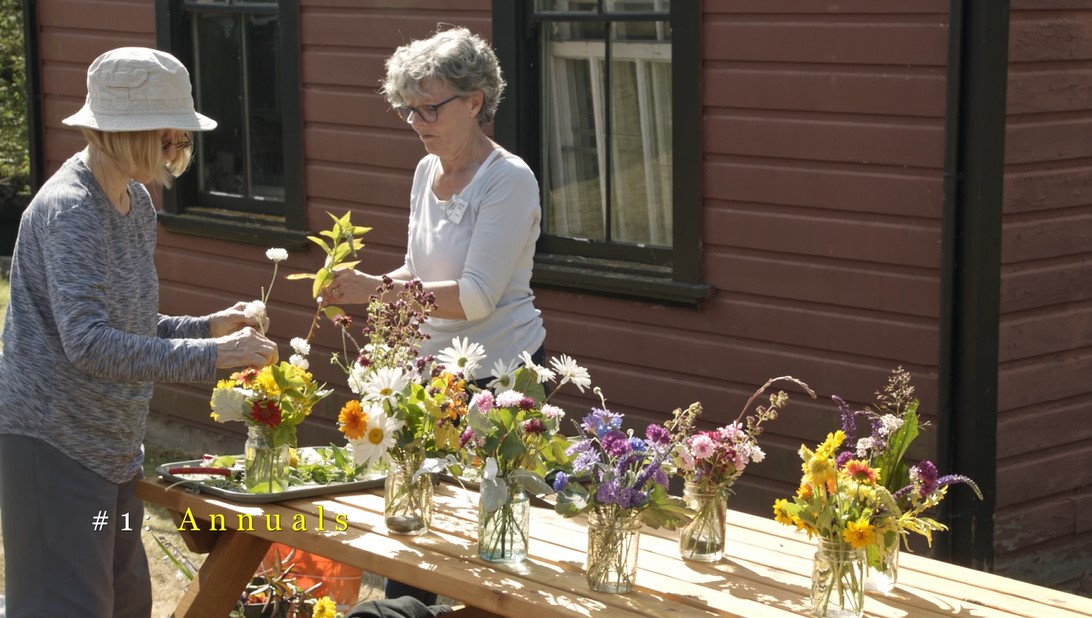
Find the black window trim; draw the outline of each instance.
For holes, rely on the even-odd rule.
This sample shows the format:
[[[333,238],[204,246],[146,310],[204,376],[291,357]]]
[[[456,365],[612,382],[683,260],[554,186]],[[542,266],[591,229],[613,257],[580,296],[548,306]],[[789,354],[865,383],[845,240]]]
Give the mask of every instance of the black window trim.
[[[163,192],[163,209],[159,214],[159,222],[171,232],[268,246],[274,245],[290,249],[308,248],[307,211],[304,182],[305,164],[303,153],[299,25],[298,0],[278,0],[275,9],[270,4],[238,2],[223,7],[184,0],[155,0],[157,46],[176,55],[192,70],[192,43],[190,33],[183,28],[182,12],[188,8],[199,8],[203,11],[260,12],[277,11],[282,57],[287,57],[281,68],[282,84],[284,179],[284,216],[265,215],[222,208],[217,199],[201,204],[197,200],[192,179],[181,178],[174,188]]]
[[[673,247],[669,250],[648,250],[634,245],[628,255],[646,255],[630,261],[591,256],[590,243],[556,237],[540,239],[532,282],[540,286],[693,306],[715,294],[714,288],[701,280],[701,255],[700,222],[702,211],[701,181],[702,177],[700,62],[700,2],[673,2],[668,14],[672,29],[672,58],[686,60],[672,64],[673,232]],[[542,109],[538,96],[541,66],[537,51],[541,22],[532,18],[532,1],[493,0],[493,42],[509,86],[494,123],[495,135],[500,142],[519,155],[537,172],[541,172],[540,140],[537,134]],[[586,13],[556,13],[550,15],[572,21],[601,18]],[[663,15],[659,13],[609,16],[614,21]],[[669,254],[669,263],[664,263],[664,253]]]

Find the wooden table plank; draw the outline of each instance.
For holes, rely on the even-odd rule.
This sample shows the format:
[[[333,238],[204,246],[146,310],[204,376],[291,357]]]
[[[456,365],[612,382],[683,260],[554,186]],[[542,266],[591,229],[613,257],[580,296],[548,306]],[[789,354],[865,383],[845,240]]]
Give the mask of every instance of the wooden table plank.
[[[532,508],[531,559],[516,565],[486,563],[476,556],[477,493],[445,483],[436,488],[433,526],[428,534],[417,537],[388,535],[382,521],[383,500],[377,491],[333,495],[260,506],[236,504],[178,490],[163,492],[164,483],[147,481],[137,495],[182,513],[191,508],[194,516],[253,514],[257,529],[242,536],[277,541],[431,590],[501,616],[535,616],[647,618],[663,616],[719,616],[757,618],[786,618],[807,614],[814,543],[772,520],[734,512],[729,515],[728,558],[713,564],[684,561],[678,555],[677,532],[643,529],[636,591],[622,596],[590,591],[582,575],[587,529],[582,518],[566,519],[544,508]],[[865,614],[871,618],[947,618],[968,616],[992,618],[1092,617],[1092,600],[904,553],[900,558],[900,584],[890,596],[869,595]],[[265,514],[282,516],[284,530],[265,530],[259,518]],[[295,517],[308,523],[309,530],[288,529]],[[212,570],[242,572],[240,565],[219,565]],[[333,530],[338,515],[349,526],[344,530]],[[325,531],[316,530],[320,512],[326,518]],[[202,600],[210,592],[197,590],[191,596]]]

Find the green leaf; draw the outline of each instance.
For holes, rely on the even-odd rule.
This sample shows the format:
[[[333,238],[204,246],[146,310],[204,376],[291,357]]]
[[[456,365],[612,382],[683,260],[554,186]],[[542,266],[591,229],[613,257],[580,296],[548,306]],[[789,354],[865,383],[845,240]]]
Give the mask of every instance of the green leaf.
[[[315,275],[315,280],[313,286],[313,297],[318,299],[323,289],[332,281],[333,276],[330,270],[322,267]]]
[[[327,255],[331,254],[333,250],[329,244],[325,241],[318,237],[312,236],[308,236],[307,238],[322,248]]]
[[[515,470],[510,474],[510,478],[530,494],[538,496],[555,493],[553,489],[539,474],[525,470]]]
[[[590,503],[590,496],[588,492],[583,486],[576,483],[570,483],[558,496],[555,506],[555,512],[566,517],[572,517],[582,512],[587,509]]]
[[[337,317],[345,314],[346,312],[340,308],[332,305],[327,306],[322,308],[322,312],[324,316],[331,320],[335,319]]]

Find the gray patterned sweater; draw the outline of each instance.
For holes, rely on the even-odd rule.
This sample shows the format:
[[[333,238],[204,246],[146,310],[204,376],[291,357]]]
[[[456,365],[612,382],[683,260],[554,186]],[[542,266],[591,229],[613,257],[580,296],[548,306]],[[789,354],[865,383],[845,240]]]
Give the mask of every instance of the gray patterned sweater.
[[[206,382],[215,379],[216,348],[209,336],[208,318],[160,316],[158,280],[154,259],[156,214],[145,186],[130,182],[131,211],[122,216],[110,203],[78,155],[68,160],[41,188],[22,216],[11,272],[11,295],[0,351],[0,433],[28,436],[44,441],[112,482],[123,483],[138,474],[143,459],[142,446],[153,381]]]

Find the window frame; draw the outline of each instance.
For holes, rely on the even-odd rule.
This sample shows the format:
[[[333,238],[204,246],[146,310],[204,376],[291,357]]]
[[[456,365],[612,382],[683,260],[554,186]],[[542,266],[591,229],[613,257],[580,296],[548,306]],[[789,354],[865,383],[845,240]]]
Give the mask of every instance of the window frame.
[[[615,243],[605,249],[595,246],[607,244],[542,234],[537,245],[533,283],[541,286],[694,306],[713,295],[713,288],[701,280],[700,224],[702,205],[701,186],[700,3],[688,0],[671,2],[667,16],[672,28],[672,248],[648,247]],[[544,110],[541,93],[544,62],[540,55],[543,25],[550,21],[602,21],[602,15],[583,12],[552,12],[549,18],[536,17],[532,0],[493,0],[493,43],[508,83],[505,98],[496,115],[493,132],[500,143],[521,156],[542,179]],[[607,14],[612,22],[649,18],[650,14]]]
[[[308,247],[307,212],[304,183],[305,166],[303,152],[298,0],[278,0],[275,4],[280,39],[282,124],[284,183],[284,215],[262,214],[229,206],[253,198],[235,198],[228,196],[200,196],[197,191],[197,180],[192,170],[176,180],[172,189],[163,191],[163,208],[159,215],[159,223],[172,232],[267,246],[274,245],[292,249]],[[204,12],[269,12],[271,4],[238,0],[230,4],[213,5],[187,0],[155,0],[157,47],[175,55],[190,70],[192,83],[196,83],[190,21],[186,14],[191,8]]]

